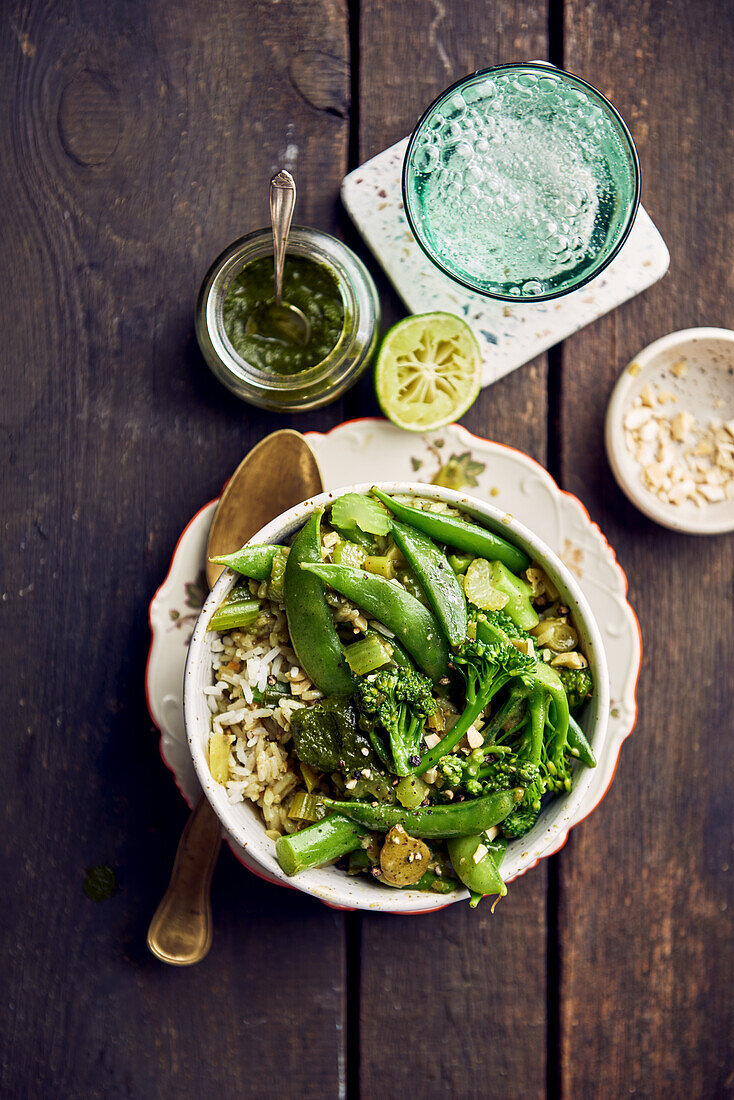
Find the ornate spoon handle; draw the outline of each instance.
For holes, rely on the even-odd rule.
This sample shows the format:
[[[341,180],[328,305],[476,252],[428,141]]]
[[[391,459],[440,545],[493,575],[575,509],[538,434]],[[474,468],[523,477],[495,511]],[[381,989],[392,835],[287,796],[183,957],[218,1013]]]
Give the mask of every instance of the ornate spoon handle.
[[[282,169],[270,182],[270,209],[274,246],[275,290],[275,300],[277,306],[281,304],[283,274],[287,244],[296,197],[296,188],[294,179],[288,171]]]
[[[199,962],[207,953],[212,943],[212,915],[210,899],[210,885],[221,842],[221,824],[203,793],[184,830],[179,843],[169,885],[151,921],[147,939],[148,947],[157,958],[171,965],[186,966]]]

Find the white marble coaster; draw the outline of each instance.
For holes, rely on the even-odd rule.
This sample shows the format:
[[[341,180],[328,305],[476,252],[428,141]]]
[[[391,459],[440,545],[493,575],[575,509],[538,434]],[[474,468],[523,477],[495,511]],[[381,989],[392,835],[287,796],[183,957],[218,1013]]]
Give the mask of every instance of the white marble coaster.
[[[463,289],[431,264],[415,240],[405,218],[401,190],[402,163],[407,145],[407,137],[370,160],[344,178],[341,190],[344,206],[411,313],[445,310],[466,317],[476,334],[484,357],[483,386],[490,384],[657,282],[668,269],[670,257],[664,240],[641,205],[629,238],[614,261],[590,283],[564,298],[534,304],[497,302]]]

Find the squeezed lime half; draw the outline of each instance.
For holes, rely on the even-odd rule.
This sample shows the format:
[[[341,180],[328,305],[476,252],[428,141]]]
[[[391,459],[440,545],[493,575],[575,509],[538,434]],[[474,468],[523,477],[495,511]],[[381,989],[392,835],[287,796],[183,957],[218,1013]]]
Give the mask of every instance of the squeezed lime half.
[[[409,431],[426,431],[438,429],[462,416],[479,394],[482,363],[479,345],[469,325],[462,319],[450,313],[434,312],[406,318],[395,325],[385,335],[375,366],[375,382],[377,397],[383,412],[396,425]]]

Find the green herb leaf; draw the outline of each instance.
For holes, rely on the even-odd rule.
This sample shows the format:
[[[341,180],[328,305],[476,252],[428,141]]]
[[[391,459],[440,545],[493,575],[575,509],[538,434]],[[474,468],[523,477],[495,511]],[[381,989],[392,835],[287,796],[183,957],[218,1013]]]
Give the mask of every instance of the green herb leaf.
[[[116,890],[116,877],[113,869],[107,865],[96,865],[87,869],[87,872],[83,887],[87,897],[96,902],[100,902],[110,899]]]

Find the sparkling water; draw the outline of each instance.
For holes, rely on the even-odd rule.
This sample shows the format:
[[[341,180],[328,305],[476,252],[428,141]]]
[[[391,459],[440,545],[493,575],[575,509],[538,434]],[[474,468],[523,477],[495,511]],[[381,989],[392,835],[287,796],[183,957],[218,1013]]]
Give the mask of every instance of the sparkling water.
[[[580,282],[601,265],[626,231],[636,198],[637,170],[625,129],[600,96],[562,72],[530,66],[515,66],[474,76],[438,101],[423,121],[412,144],[406,168],[406,204],[418,238],[429,253],[455,277],[484,292],[523,298],[564,292]]]

